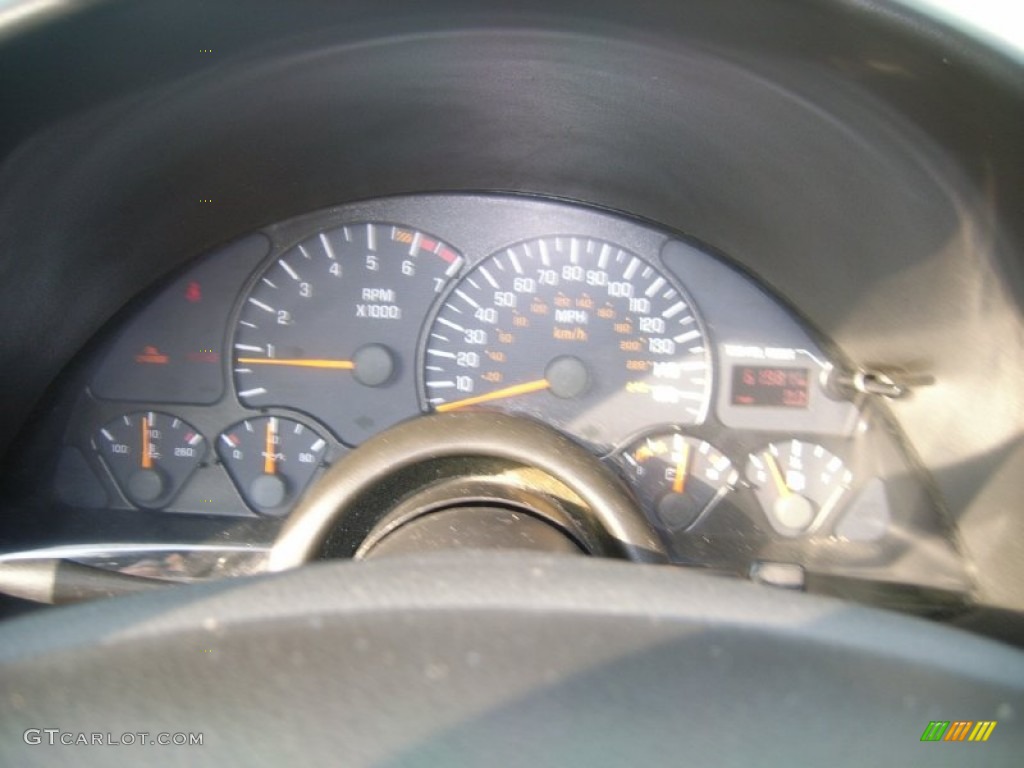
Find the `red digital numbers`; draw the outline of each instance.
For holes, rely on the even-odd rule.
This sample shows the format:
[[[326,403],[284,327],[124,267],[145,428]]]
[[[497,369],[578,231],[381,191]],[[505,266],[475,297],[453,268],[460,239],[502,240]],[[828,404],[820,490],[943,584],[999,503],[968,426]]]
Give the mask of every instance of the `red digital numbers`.
[[[784,369],[763,368],[759,370],[757,378],[758,384],[763,387],[785,387],[787,383],[787,373]]]
[[[805,408],[809,403],[809,387],[808,370],[804,368],[794,368],[759,366],[736,366],[733,372],[732,404],[742,406]]]

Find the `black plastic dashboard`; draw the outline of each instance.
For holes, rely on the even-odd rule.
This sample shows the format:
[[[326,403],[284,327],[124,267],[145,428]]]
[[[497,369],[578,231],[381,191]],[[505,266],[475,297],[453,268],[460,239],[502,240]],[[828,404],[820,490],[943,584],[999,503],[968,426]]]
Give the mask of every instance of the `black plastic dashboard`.
[[[0,3],[0,579],[48,603],[143,589],[145,594],[53,609],[0,599],[0,756],[10,765],[107,764],[131,753],[169,764],[320,762],[357,765],[888,764],[1019,764],[1024,675],[1020,652],[978,634],[1024,646],[1024,395],[1023,60],[906,0],[393,0],[99,0]],[[560,547],[358,559],[362,536],[396,546],[415,501],[420,522],[473,514],[495,528],[527,517]],[[980,721],[988,743],[924,743],[936,724],[955,717]],[[136,733],[205,732],[205,747],[147,745]],[[63,736],[121,736],[118,746],[32,741],[52,725]],[[929,614],[924,621],[780,586]],[[533,495],[513,493],[532,470],[542,470]],[[476,496],[461,508],[468,467]]]

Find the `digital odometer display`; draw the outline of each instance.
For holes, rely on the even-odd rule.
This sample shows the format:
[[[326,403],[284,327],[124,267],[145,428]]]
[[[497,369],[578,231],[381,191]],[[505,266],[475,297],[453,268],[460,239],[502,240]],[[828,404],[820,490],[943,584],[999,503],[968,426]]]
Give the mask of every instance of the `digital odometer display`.
[[[737,406],[781,407],[786,408],[806,408],[809,403],[809,372],[807,368],[767,366],[736,366],[733,370],[731,398],[732,405]]]

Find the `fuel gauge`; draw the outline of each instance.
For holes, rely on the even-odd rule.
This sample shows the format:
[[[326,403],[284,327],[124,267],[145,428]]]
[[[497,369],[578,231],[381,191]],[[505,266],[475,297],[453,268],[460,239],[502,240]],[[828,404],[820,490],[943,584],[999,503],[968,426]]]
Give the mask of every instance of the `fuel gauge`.
[[[196,429],[179,418],[159,412],[150,411],[127,414],[108,423],[94,436],[93,446],[105,462],[125,496],[137,506],[148,508],[160,508],[173,498],[206,455],[206,442]]]
[[[707,442],[675,432],[664,432],[647,437],[630,447],[624,455],[634,486],[646,508],[655,510],[662,525],[669,530],[682,530],[691,526],[703,512],[713,506],[734,487],[739,478],[729,459]]]
[[[283,514],[305,489],[322,460],[327,444],[319,434],[299,421],[273,416],[265,416],[245,420],[221,434],[217,445],[218,455],[246,503],[258,511],[269,514]]]
[[[751,483],[773,528],[782,535],[794,537],[815,529],[829,516],[849,489],[853,476],[841,460],[822,446],[794,439],[788,442],[772,443],[760,451],[749,456],[746,471],[747,480]]]

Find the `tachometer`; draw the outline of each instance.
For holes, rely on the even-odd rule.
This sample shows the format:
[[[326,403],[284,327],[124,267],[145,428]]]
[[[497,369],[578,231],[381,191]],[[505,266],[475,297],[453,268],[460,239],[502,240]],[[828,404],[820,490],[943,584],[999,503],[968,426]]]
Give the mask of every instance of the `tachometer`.
[[[420,412],[413,365],[420,324],[431,303],[463,265],[463,258],[439,239],[408,228],[376,223],[359,223],[319,233],[284,253],[264,270],[244,300],[236,328],[233,347],[236,392],[246,407],[287,406],[310,413],[335,431],[342,440],[354,445],[386,427]]]
[[[430,330],[424,357],[424,381],[427,405],[440,412],[481,405],[534,415],[591,443],[607,446],[639,430],[663,423],[694,424],[705,419],[711,384],[709,356],[702,326],[693,304],[661,269],[616,244],[586,237],[552,236],[533,239],[489,256],[468,273],[446,297]]]

